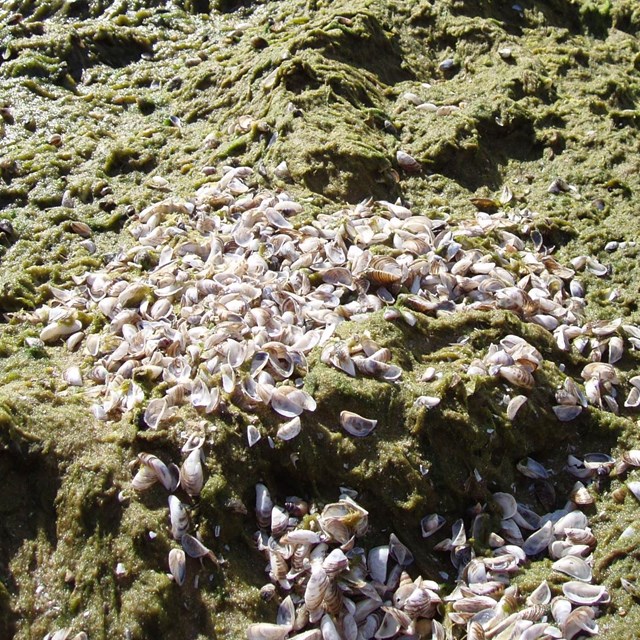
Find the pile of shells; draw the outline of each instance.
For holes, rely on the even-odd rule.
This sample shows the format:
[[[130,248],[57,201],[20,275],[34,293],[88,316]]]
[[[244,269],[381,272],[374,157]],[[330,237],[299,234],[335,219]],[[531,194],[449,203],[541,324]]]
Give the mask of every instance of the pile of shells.
[[[581,323],[584,288],[574,275],[582,268],[604,277],[609,270],[591,257],[579,257],[567,268],[548,255],[539,233],[532,229],[534,214],[527,209],[493,214],[478,212],[475,219],[452,227],[444,220],[418,215],[399,203],[366,201],[335,212],[318,215],[312,223],[296,227],[290,219],[304,209],[287,194],[251,189],[246,183],[253,170],[247,167],[225,167],[222,179],[199,189],[193,202],[170,198],[143,209],[127,226],[136,243],[101,269],[76,278],[76,287],[66,291],[51,286],[52,300],[28,317],[34,323],[45,323],[39,338],[27,338],[30,344],[64,341],[71,351],[82,347],[93,364],[86,372],[72,366],[64,375],[70,386],[94,385],[86,391],[97,400],[92,410],[99,420],[113,419],[145,403],[144,422],[152,429],[167,425],[181,404],[188,403],[204,414],[214,414],[231,403],[252,411],[261,405],[290,420],[315,409],[315,400],[302,388],[309,352],[317,346],[323,347],[322,360],[350,375],[372,376],[392,383],[400,378],[403,370],[389,361],[393,354],[375,344],[347,345],[331,337],[337,325],[346,320],[360,320],[372,312],[383,310],[385,319],[415,325],[419,314],[436,315],[471,309],[505,309],[552,332],[560,349],[586,352],[593,363],[584,369],[585,397],[601,409],[618,411],[617,386],[620,382],[613,366],[626,346],[640,348],[640,328],[620,321]],[[507,364],[519,347],[514,337],[508,338],[514,343],[491,352],[470,371],[496,370],[508,383],[530,389],[539,357],[524,364]],[[580,394],[576,403],[559,401],[559,419],[572,419],[583,407]],[[491,251],[464,248],[465,241],[482,236],[492,240]],[[163,396],[148,400],[141,380],[162,384]],[[635,378],[625,406],[640,405],[640,384]],[[284,438],[295,437],[300,428],[298,420],[281,431]],[[262,436],[255,426],[247,436],[251,445]],[[517,233],[530,236],[533,250]]]
[[[218,560],[214,553],[197,538],[188,533],[191,528],[191,521],[188,508],[174,493],[181,488],[192,500],[198,498],[204,483],[204,473],[202,447],[203,439],[192,435],[182,449],[187,455],[180,468],[173,463],[167,464],[154,455],[145,452],[138,454],[137,462],[141,463],[130,485],[137,491],[146,491],[158,482],[170,493],[168,500],[170,526],[172,537],[181,544],[181,548],[171,548],[168,557],[168,563],[170,574],[177,584],[182,586],[186,580],[187,572],[186,556],[198,559],[208,558],[217,566]]]
[[[478,508],[467,530],[462,518],[453,523],[451,537],[438,542],[432,549],[449,553],[457,586],[447,595],[441,595],[439,582],[420,576],[413,580],[408,573],[414,554],[392,533],[387,544],[366,551],[355,542],[368,531],[368,512],[353,499],[351,491],[340,496],[339,502],[326,505],[321,511],[294,495],[285,499],[284,506],[275,505],[265,484],[256,485],[256,516],[260,529],[256,534],[257,548],[265,554],[270,582],[260,590],[265,600],[274,597],[277,584],[287,595],[280,604],[276,623],[254,623],[247,628],[247,640],[283,639],[356,640],[406,638],[443,638],[466,637],[470,639],[513,638],[532,640],[539,638],[563,638],[567,640],[597,634],[599,607],[611,602],[606,587],[592,584],[592,552],[597,544],[585,514],[577,508],[586,503],[572,498],[563,508],[541,516],[506,492],[493,493],[485,506]],[[510,581],[525,563],[547,555],[553,560],[552,571],[567,578],[556,597],[545,579],[524,599]],[[528,457],[518,463],[518,468],[525,477],[545,481],[550,473],[538,462]],[[447,520],[436,513],[423,518],[421,525],[425,539],[443,528]],[[621,459],[640,463],[640,453],[630,450]],[[590,454],[584,462],[594,463],[599,454]]]
[[[356,545],[356,539],[364,535],[368,528],[368,513],[348,493],[342,494],[337,502],[325,505],[321,513],[312,514],[309,528],[302,527],[300,518],[309,515],[309,505],[294,495],[285,499],[284,507],[274,504],[266,486],[260,483],[256,487],[256,516],[260,529],[256,534],[257,547],[268,558],[267,570],[271,581],[290,593],[280,605],[276,624],[258,623],[248,626],[247,633],[248,640],[263,640],[267,638],[287,638],[291,632],[296,639],[325,638],[392,638],[411,629],[431,630],[438,605],[442,603],[437,582],[420,578],[412,580],[405,570],[413,561],[413,555],[393,533],[387,544],[366,551]],[[270,584],[262,588],[263,597],[270,598],[275,594]],[[385,596],[394,592],[393,601],[385,601]]]

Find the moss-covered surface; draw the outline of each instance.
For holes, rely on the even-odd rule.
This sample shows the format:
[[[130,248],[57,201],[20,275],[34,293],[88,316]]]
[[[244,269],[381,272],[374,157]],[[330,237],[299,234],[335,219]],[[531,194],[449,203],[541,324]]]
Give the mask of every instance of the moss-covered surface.
[[[514,194],[508,210],[536,210],[533,226],[560,261],[591,254],[612,268],[606,279],[584,273],[587,319],[623,316],[627,322],[639,322],[640,270],[636,245],[639,179],[640,11],[633,0],[499,3],[479,0],[389,1],[175,2],[158,9],[155,2],[9,0],[1,8],[0,218],[6,222],[0,233],[0,312],[19,312],[0,327],[0,537],[0,636],[28,639],[68,625],[92,638],[240,638],[248,621],[274,619],[274,604],[263,604],[257,591],[267,579],[252,539],[254,484],[265,481],[280,504],[291,493],[323,503],[336,499],[340,486],[352,486],[371,515],[366,545],[381,542],[392,528],[415,553],[418,571],[434,574],[448,566],[420,536],[419,519],[435,510],[453,520],[495,490],[512,490],[541,513],[531,485],[515,472],[515,461],[529,454],[554,470],[559,507],[572,481],[561,472],[567,454],[640,447],[636,415],[624,408],[619,417],[591,408],[572,423],[559,424],[551,411],[553,392],[567,372],[577,376],[586,359],[558,351],[549,333],[508,313],[478,312],[420,320],[415,327],[384,321],[381,314],[338,327],[342,339],[368,331],[404,369],[401,385],[350,377],[324,365],[313,351],[305,384],[319,404],[316,413],[303,415],[303,431],[294,441],[246,447],[246,416],[230,410],[207,422],[185,409],[168,431],[146,432],[136,414],[115,423],[94,421],[86,394],[64,383],[61,372],[83,358],[58,347],[29,348],[23,340],[40,330],[21,319],[49,297],[49,285],[68,286],[73,276],[98,267],[131,241],[121,230],[131,216],[169,191],[186,198],[219,175],[221,163],[250,164],[265,187],[286,189],[308,206],[307,216],[367,197],[404,200],[418,213],[464,222],[475,214],[474,197],[497,200],[505,184]],[[130,462],[140,450],[177,462],[185,432],[206,434],[207,482],[192,512],[203,539],[227,562],[218,568],[190,560],[189,573],[200,577],[181,589],[167,578],[166,554],[171,545],[164,490],[132,496]],[[640,625],[638,602],[620,587],[620,578],[637,579],[637,534],[619,540],[620,533],[635,522],[638,505],[632,494],[616,501],[610,493],[622,485],[616,479],[603,487],[590,519],[598,539],[594,574],[611,590],[613,602],[600,622],[600,637],[621,638]],[[509,332],[525,337],[546,356],[527,404],[512,423],[506,419],[505,382],[465,375],[466,365]],[[342,408],[377,417],[379,424],[369,438],[353,440],[337,427]],[[398,148],[411,154],[424,166],[420,174],[406,174],[395,159]],[[535,562],[520,578],[524,589],[535,587],[549,564]],[[430,103],[460,108],[446,115],[415,107],[408,94]],[[413,406],[418,395],[438,395],[442,402],[431,411]],[[629,351],[619,365],[631,375],[638,371],[638,355]],[[557,177],[576,187],[564,193],[547,192]],[[430,383],[420,381],[428,365],[444,374]],[[261,428],[273,435],[275,418],[261,414]],[[291,178],[278,176],[275,168],[285,160]],[[89,224],[89,243],[72,222]],[[611,240],[626,244],[610,253],[605,247]]]

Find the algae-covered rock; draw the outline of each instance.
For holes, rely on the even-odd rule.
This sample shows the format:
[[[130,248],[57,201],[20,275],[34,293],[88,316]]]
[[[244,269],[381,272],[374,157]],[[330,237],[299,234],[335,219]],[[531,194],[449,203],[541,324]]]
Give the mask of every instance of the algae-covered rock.
[[[510,3],[357,0],[348,2],[143,2],[12,0],[1,7],[2,93],[0,100],[0,307],[5,322],[0,329],[0,536],[0,636],[36,639],[63,627],[96,638],[241,638],[250,622],[272,622],[286,589],[259,590],[271,580],[256,544],[255,485],[264,482],[277,504],[310,504],[299,526],[314,529],[320,512],[346,488],[368,512],[369,529],[358,544],[371,549],[396,532],[416,557],[410,572],[454,585],[450,561],[423,538],[420,522],[428,513],[442,513],[450,524],[483,511],[494,524],[498,514],[490,494],[507,491],[539,513],[561,507],[575,480],[564,471],[567,455],[637,449],[637,410],[624,401],[638,367],[638,253],[634,199],[638,184],[639,11],[632,0]],[[234,326],[244,309],[231,296],[204,319],[189,301],[194,293],[161,278],[173,272],[179,283],[230,286],[218,273],[220,256],[239,256],[250,245],[255,259],[282,278],[297,271],[284,316],[306,332],[327,308],[337,315],[322,343],[288,359],[270,347],[273,384],[309,393],[316,409],[300,408],[301,433],[290,441],[276,435],[285,419],[251,385],[251,357],[229,374],[234,356],[208,337],[226,325],[235,343],[259,339],[261,325],[281,339],[256,310],[251,331]],[[593,558],[595,579],[610,591],[613,604],[601,611],[599,637],[620,638],[637,625],[635,499],[618,475],[590,484],[596,505],[586,508],[598,542]],[[184,586],[170,578],[168,553],[181,544],[172,538],[166,490],[159,482],[143,492],[131,487],[140,453],[152,454],[169,467],[183,463],[182,447],[193,433],[201,437],[206,477],[199,496],[177,489],[193,533],[219,560],[187,558]],[[590,383],[592,398],[573,421],[560,422],[554,409],[569,379],[588,391],[583,369],[590,361],[611,359],[611,336],[620,337],[619,384]],[[522,307],[477,296],[482,268],[491,260],[515,283],[551,274]],[[498,344],[515,336],[543,355],[521,388],[491,366]],[[322,350],[329,343],[362,358],[364,340],[388,352],[396,379],[340,369]],[[138,343],[127,364],[111,355],[140,328],[168,318],[189,329],[158,340],[156,361]],[[385,288],[368,266],[353,268],[364,249],[403,264]],[[535,560],[516,579],[525,594],[549,576],[549,560]],[[354,438],[339,425],[342,410],[377,421],[370,435]],[[63,343],[39,339],[45,325],[78,320],[83,330]],[[553,471],[543,489],[515,469],[529,455]],[[340,242],[352,273],[347,287],[326,273],[340,259]],[[558,319],[579,330],[567,350],[552,327]],[[252,295],[270,309],[282,302],[269,282]],[[221,393],[195,403],[193,386],[196,379]],[[430,221],[422,242],[404,245],[422,216]],[[189,341],[190,370],[169,363]],[[325,235],[336,245],[317,259],[313,239]],[[314,313],[303,318],[299,300],[315,291]],[[71,385],[65,373],[72,365],[81,371],[83,386]],[[245,213],[274,202],[268,220]],[[527,399],[510,419],[509,402],[518,393]],[[617,317],[623,321],[609,333],[597,322]],[[119,283],[108,296],[99,283],[103,276]],[[560,593],[562,579],[550,578],[554,594]],[[415,159],[399,163],[398,150]]]

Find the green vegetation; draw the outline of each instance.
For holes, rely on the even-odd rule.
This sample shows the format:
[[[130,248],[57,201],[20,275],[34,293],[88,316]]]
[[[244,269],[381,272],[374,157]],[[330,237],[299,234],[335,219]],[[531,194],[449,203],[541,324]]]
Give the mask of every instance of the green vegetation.
[[[137,414],[112,424],[94,421],[86,392],[65,384],[61,372],[85,357],[60,347],[30,347],[24,342],[41,329],[24,318],[51,296],[49,286],[72,286],[74,276],[98,268],[133,241],[123,230],[131,216],[170,193],[189,199],[201,185],[219,178],[223,163],[252,165],[260,185],[286,190],[307,206],[306,217],[367,198],[402,199],[417,213],[458,222],[475,216],[472,198],[497,200],[504,185],[514,194],[506,209],[536,211],[532,226],[561,263],[586,254],[612,267],[606,278],[584,273],[587,319],[621,317],[639,323],[640,265],[637,239],[640,121],[640,10],[634,0],[508,3],[477,0],[216,2],[192,0],[156,9],[156,1],[8,0],[0,11],[0,141],[0,312],[8,315],[0,328],[0,468],[4,491],[0,506],[0,636],[27,640],[68,625],[91,638],[240,639],[247,621],[274,620],[275,604],[262,602],[258,589],[268,580],[252,538],[254,483],[265,482],[279,502],[292,493],[323,503],[334,501],[341,486],[353,487],[371,516],[366,546],[383,540],[391,527],[413,551],[423,576],[450,567],[420,535],[419,519],[435,510],[453,520],[495,490],[510,490],[542,512],[529,484],[514,471],[518,459],[530,454],[554,470],[558,497],[568,493],[573,480],[561,471],[567,454],[640,447],[635,414],[624,408],[618,416],[591,408],[573,422],[559,424],[550,408],[564,370],[578,375],[586,357],[559,352],[549,333],[506,312],[477,312],[419,320],[415,328],[374,315],[364,323],[346,322],[337,331],[343,339],[368,331],[404,369],[401,385],[350,377],[321,363],[314,350],[304,387],[318,400],[317,412],[303,415],[303,431],[294,441],[246,447],[247,415],[234,408],[208,421],[183,407],[169,430],[145,431]],[[142,450],[179,463],[184,433],[206,433],[207,478],[193,515],[204,540],[227,561],[219,568],[189,560],[190,579],[182,590],[167,577],[166,555],[171,545],[164,489],[133,496],[129,463]],[[622,638],[640,625],[638,603],[620,587],[620,578],[637,579],[637,535],[618,540],[639,508],[632,494],[617,503],[610,494],[622,484],[614,479],[603,491],[591,516],[597,539],[595,578],[608,586],[614,602],[600,621],[600,638]],[[466,366],[509,332],[524,337],[546,355],[527,404],[512,423],[506,417],[504,382],[465,375]],[[372,436],[355,441],[338,428],[340,410],[359,411],[380,421]],[[535,588],[549,564],[533,563],[519,578],[524,591]],[[422,173],[405,174],[395,159],[400,148],[422,163]],[[434,105],[458,107],[447,115],[416,107],[408,93]],[[628,377],[638,372],[638,352],[627,352],[619,365]],[[441,404],[431,410],[413,407],[419,395],[440,396]],[[547,188],[559,177],[573,188],[553,195]],[[420,379],[428,365],[444,374],[430,383]],[[273,415],[260,416],[264,429],[275,434]],[[72,222],[88,224],[87,239]],[[284,161],[290,177],[275,170]]]

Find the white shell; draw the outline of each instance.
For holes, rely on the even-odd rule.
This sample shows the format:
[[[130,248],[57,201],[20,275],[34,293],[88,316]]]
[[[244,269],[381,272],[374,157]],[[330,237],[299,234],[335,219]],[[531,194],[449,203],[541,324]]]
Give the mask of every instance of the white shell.
[[[247,640],[286,640],[292,628],[288,625],[283,625],[261,622],[248,625],[246,632],[246,636]]]
[[[554,539],[553,524],[550,520],[540,528],[540,529],[529,536],[525,541],[522,547],[527,556],[534,556],[544,551],[553,540]]]
[[[443,527],[446,522],[445,518],[438,514],[431,514],[424,517],[421,521],[421,525],[422,535],[424,539],[432,535],[436,532]]]
[[[294,438],[300,433],[301,429],[301,422],[300,417],[296,416],[291,420],[283,424],[278,428],[276,436],[280,439],[286,441],[290,440]]]
[[[545,605],[550,603],[552,596],[551,590],[546,580],[543,580],[537,588],[533,590],[527,599],[527,604],[532,605],[538,604],[539,605]]]
[[[383,545],[371,549],[368,554],[367,561],[369,572],[373,580],[380,583],[384,583],[386,581],[387,571],[387,566],[389,555],[389,545]]]
[[[262,437],[259,430],[253,424],[248,424],[246,430],[246,434],[249,447],[253,447]]]
[[[83,384],[82,375],[79,367],[73,366],[64,371],[64,378],[66,382],[70,385],[75,386],[82,386]]]
[[[562,585],[562,590],[566,598],[575,604],[582,605],[590,605],[604,603],[609,601],[609,595],[604,585],[593,585],[578,581],[571,581]]]
[[[521,395],[515,395],[510,401],[507,407],[507,416],[509,420],[513,421],[521,407],[526,403],[528,399],[527,396]]]
[[[553,563],[552,568],[577,580],[585,582],[590,582],[592,578],[592,572],[591,568],[584,559],[573,555],[566,555]]]
[[[507,519],[512,518],[517,511],[517,503],[515,498],[510,494],[502,492],[493,493],[492,495],[493,500],[501,510],[501,519]]]
[[[572,605],[571,601],[564,597],[560,596],[552,599],[551,604],[551,611],[556,624],[563,625],[572,609]]]
[[[183,586],[186,576],[186,559],[185,552],[181,549],[171,549],[168,556],[168,561],[170,572],[176,582],[179,586]]]

